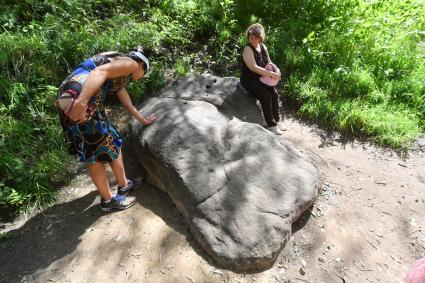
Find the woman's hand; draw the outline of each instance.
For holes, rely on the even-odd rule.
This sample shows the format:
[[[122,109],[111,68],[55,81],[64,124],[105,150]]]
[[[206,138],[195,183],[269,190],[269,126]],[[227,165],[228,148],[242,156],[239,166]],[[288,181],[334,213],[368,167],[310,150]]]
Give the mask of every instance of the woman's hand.
[[[77,99],[76,98],[68,116],[71,120],[77,123],[83,122],[87,120],[86,113],[87,107],[88,107],[87,103],[85,103]]]
[[[148,125],[152,124],[156,119],[156,115],[154,114],[149,115],[147,118],[143,119],[146,120],[142,123],[147,126]]]
[[[153,114],[150,115],[146,118],[135,108],[127,91],[124,87],[117,94],[118,97],[125,109],[131,113],[131,115],[141,123],[144,125],[148,125],[152,124],[155,120],[157,115]]]
[[[279,80],[281,76],[280,72],[271,72],[270,70],[270,77],[274,80]]]

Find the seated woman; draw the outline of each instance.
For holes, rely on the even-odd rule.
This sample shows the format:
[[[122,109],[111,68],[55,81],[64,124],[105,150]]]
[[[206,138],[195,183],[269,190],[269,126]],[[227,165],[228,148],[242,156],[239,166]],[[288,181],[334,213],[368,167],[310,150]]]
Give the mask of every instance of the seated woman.
[[[243,60],[242,73],[240,81],[243,87],[247,90],[259,100],[261,104],[267,126],[269,130],[278,135],[282,134],[281,130],[278,126],[278,122],[280,121],[279,108],[278,94],[275,87],[264,84],[260,79],[261,76],[267,76],[274,80],[279,80],[281,75],[279,69],[277,72],[271,71],[266,69],[266,65],[272,63],[269,56],[267,48],[263,43],[265,39],[265,32],[263,26],[257,23],[250,26],[247,30],[247,35],[249,43],[244,49],[243,54]]]
[[[61,124],[63,129],[70,154],[79,156],[80,162],[86,163],[91,178],[101,196],[100,210],[109,211],[115,209],[127,209],[135,203],[135,198],[125,195],[131,190],[135,188],[135,184],[132,180],[128,180],[125,173],[121,153],[121,147],[123,140],[120,134],[108,119],[104,107],[104,103],[106,95],[117,95],[121,103],[132,115],[136,119],[146,126],[155,121],[155,115],[153,114],[146,118],[142,116],[134,106],[125,87],[126,83],[131,80],[137,80],[141,78],[148,72],[149,62],[142,49],[138,48],[126,55],[116,52],[107,52],[98,54],[88,59],[75,68],[59,88],[57,99],[55,103],[59,110]],[[118,183],[118,195],[112,194],[105,169],[105,163],[109,163]]]

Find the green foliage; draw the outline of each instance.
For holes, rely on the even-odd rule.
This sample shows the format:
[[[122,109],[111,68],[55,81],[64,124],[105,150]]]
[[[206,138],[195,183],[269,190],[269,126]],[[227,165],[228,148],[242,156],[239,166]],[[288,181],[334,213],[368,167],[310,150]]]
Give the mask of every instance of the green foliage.
[[[155,49],[166,46],[171,50],[189,45],[191,33],[187,34],[183,14],[178,13],[176,18],[163,12],[152,4],[141,5],[135,1],[121,1],[97,0],[83,1],[71,0],[60,2],[52,0],[38,1],[25,0],[18,3],[1,3],[0,22],[4,30],[0,35],[0,187],[0,206],[12,208],[22,211],[30,204],[46,204],[55,199],[54,184],[66,182],[69,174],[65,171],[71,160],[68,156],[64,145],[56,110],[53,105],[57,87],[73,67],[86,58],[99,52],[110,50],[127,51],[138,44]],[[154,53],[151,75],[139,83],[133,83],[129,89],[136,100],[145,94],[157,91],[165,85],[164,71],[166,65],[175,60],[175,56],[164,56],[164,51]],[[176,2],[176,5],[186,13],[196,8]]]
[[[424,130],[425,113],[424,50],[425,8],[422,1],[362,1],[308,1],[300,8],[294,7],[292,1],[281,3],[270,1],[263,5],[274,4],[277,8],[272,12],[259,4],[252,12],[257,14],[266,26],[273,26],[268,39],[274,50],[272,56],[284,69],[285,78],[289,78],[286,94],[300,105],[300,114],[324,123],[332,128],[358,135],[367,135],[379,143],[398,148],[408,148],[410,143]],[[279,13],[286,23],[276,23],[275,19]],[[291,6],[295,9],[286,12]]]
[[[403,106],[391,104],[391,101],[382,99],[377,103],[369,98],[352,98],[330,93],[326,88],[326,84],[318,86],[317,82],[322,82],[321,77],[316,72],[307,82],[301,82],[299,78],[293,77],[290,82],[290,87],[297,95],[296,100],[303,105],[300,108],[300,114],[315,121],[329,126],[334,129],[338,129],[350,135],[367,136],[379,144],[385,145],[389,145],[393,147],[407,149],[411,141],[417,137],[421,132],[421,120],[413,109]],[[375,92],[371,93],[377,96],[383,95]]]
[[[190,69],[187,62],[184,61],[184,57],[183,59],[177,59],[175,67],[176,75],[180,77],[183,76],[184,76],[188,73]]]

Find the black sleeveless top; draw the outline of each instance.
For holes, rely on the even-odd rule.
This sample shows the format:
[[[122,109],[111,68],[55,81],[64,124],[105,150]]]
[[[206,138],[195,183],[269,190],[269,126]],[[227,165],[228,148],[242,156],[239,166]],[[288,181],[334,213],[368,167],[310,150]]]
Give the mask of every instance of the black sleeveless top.
[[[264,68],[268,63],[268,56],[267,52],[264,47],[263,44],[260,44],[261,52],[258,52],[252,45],[248,44],[247,46],[248,46],[253,50],[254,56],[257,66]],[[244,60],[242,60],[243,61],[241,79],[242,80],[258,79],[262,76],[250,70],[247,66]]]

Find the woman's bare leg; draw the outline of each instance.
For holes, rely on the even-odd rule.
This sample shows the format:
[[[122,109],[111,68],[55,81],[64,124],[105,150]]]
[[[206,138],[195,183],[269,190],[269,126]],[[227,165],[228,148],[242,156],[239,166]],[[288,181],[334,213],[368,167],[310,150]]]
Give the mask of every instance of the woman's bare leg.
[[[127,186],[127,178],[126,176],[121,152],[119,152],[119,156],[116,159],[109,163],[117,181],[119,187],[123,187]]]
[[[106,171],[104,164],[100,162],[95,162],[97,163],[88,163],[87,166],[90,176],[97,189],[103,200],[107,201],[111,199],[112,198],[112,194],[107,176]]]

